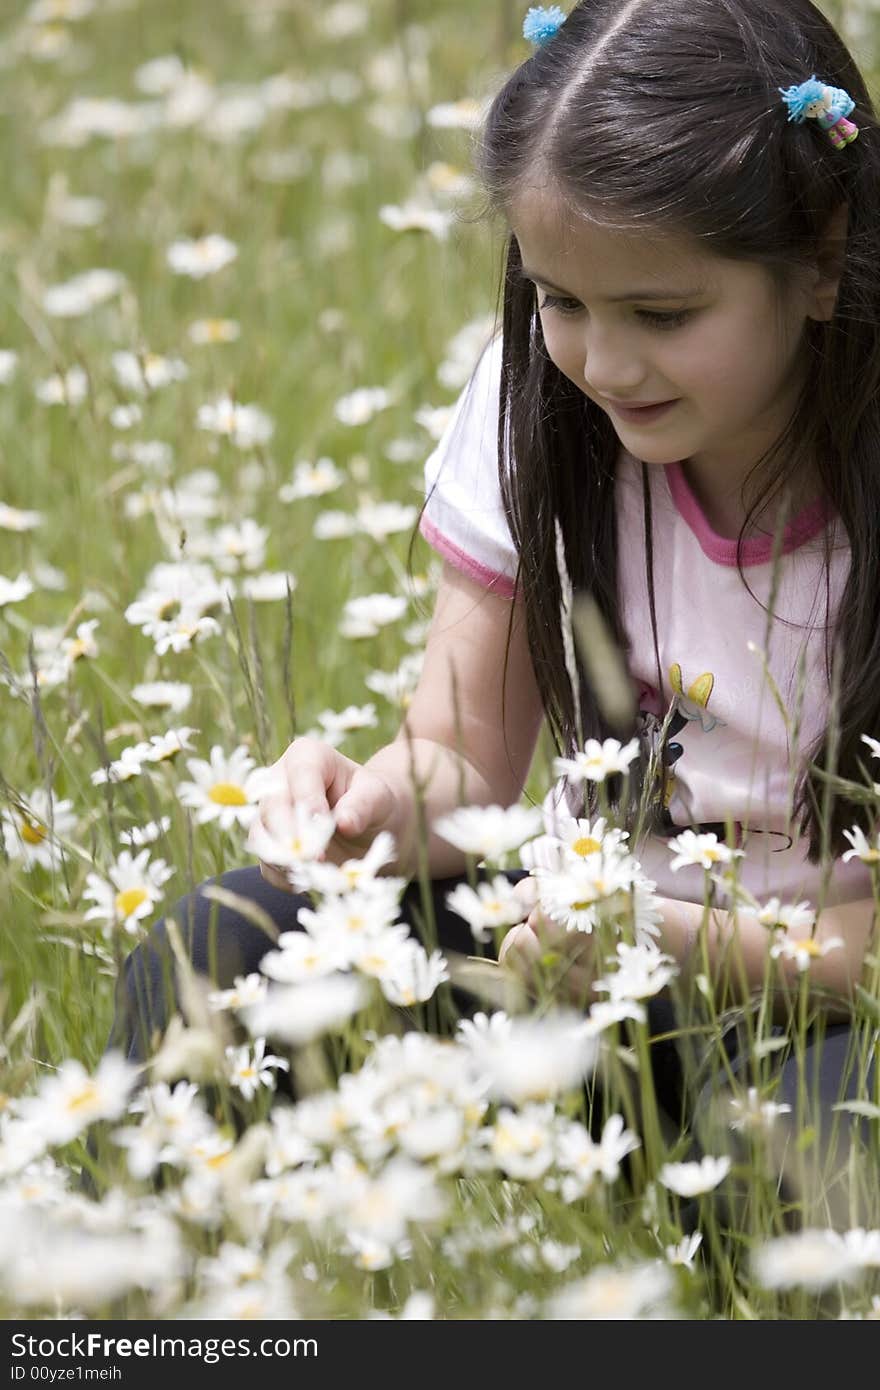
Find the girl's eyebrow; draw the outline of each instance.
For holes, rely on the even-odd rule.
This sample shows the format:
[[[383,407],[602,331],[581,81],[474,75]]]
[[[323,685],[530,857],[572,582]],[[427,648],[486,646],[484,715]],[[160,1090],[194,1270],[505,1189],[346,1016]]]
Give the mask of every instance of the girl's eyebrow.
[[[607,302],[611,303],[627,301],[664,300],[683,300],[697,298],[706,292],[702,289],[692,288],[691,289],[649,290],[636,290],[623,295],[609,296]],[[569,298],[577,298],[537,272],[521,266],[520,273],[522,277],[539,284],[553,292]]]

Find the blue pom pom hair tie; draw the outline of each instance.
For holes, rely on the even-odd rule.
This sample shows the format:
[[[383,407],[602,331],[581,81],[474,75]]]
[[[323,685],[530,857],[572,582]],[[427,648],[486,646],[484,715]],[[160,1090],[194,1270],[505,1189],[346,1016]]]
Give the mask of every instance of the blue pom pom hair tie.
[[[532,7],[527,11],[523,24],[523,37],[537,47],[543,47],[553,38],[566,19],[566,14],[558,5],[549,7]]]
[[[836,149],[842,149],[857,139],[860,127],[846,118],[855,107],[855,102],[845,90],[828,85],[814,76],[795,86],[778,89],[789,112],[788,120],[800,124],[809,119],[815,119]]]

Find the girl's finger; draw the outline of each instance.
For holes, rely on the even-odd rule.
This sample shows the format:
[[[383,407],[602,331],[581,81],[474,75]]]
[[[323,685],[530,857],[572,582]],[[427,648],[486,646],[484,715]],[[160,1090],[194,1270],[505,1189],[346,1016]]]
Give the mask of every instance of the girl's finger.
[[[515,968],[540,958],[542,949],[536,936],[528,923],[521,923],[511,928],[504,937],[499,952],[499,964]]]
[[[259,865],[261,876],[269,883],[273,886],[289,893],[294,891],[285,872],[277,867],[268,864],[260,860]]]

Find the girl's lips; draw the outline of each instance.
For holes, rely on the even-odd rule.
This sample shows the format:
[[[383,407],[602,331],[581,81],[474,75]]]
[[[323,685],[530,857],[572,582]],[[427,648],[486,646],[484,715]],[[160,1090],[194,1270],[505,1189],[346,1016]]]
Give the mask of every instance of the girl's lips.
[[[678,400],[671,400],[643,406],[625,406],[609,400],[609,404],[613,412],[625,421],[637,424],[649,424],[658,418],[676,404]]]

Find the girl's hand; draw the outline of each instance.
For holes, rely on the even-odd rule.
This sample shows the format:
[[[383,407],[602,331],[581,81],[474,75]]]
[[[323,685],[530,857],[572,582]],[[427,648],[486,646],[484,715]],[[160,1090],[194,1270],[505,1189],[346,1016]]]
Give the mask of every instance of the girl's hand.
[[[522,980],[534,995],[549,987],[560,1001],[584,1006],[590,1002],[593,982],[596,976],[594,937],[581,932],[569,932],[543,914],[537,904],[537,885],[533,877],[528,877],[515,884],[514,894],[522,899],[530,911],[526,921],[511,928],[503,939],[499,953],[499,964]]]
[[[283,839],[285,827],[292,825],[294,807],[312,814],[334,813],[337,829],[321,857],[338,865],[349,859],[362,857],[380,830],[396,831],[398,800],[392,788],[383,778],[344,755],[330,745],[318,739],[303,737],[295,740],[269,771],[276,774],[272,788],[260,801],[259,820],[269,834]],[[277,887],[293,892],[285,870],[260,860],[262,877]]]

